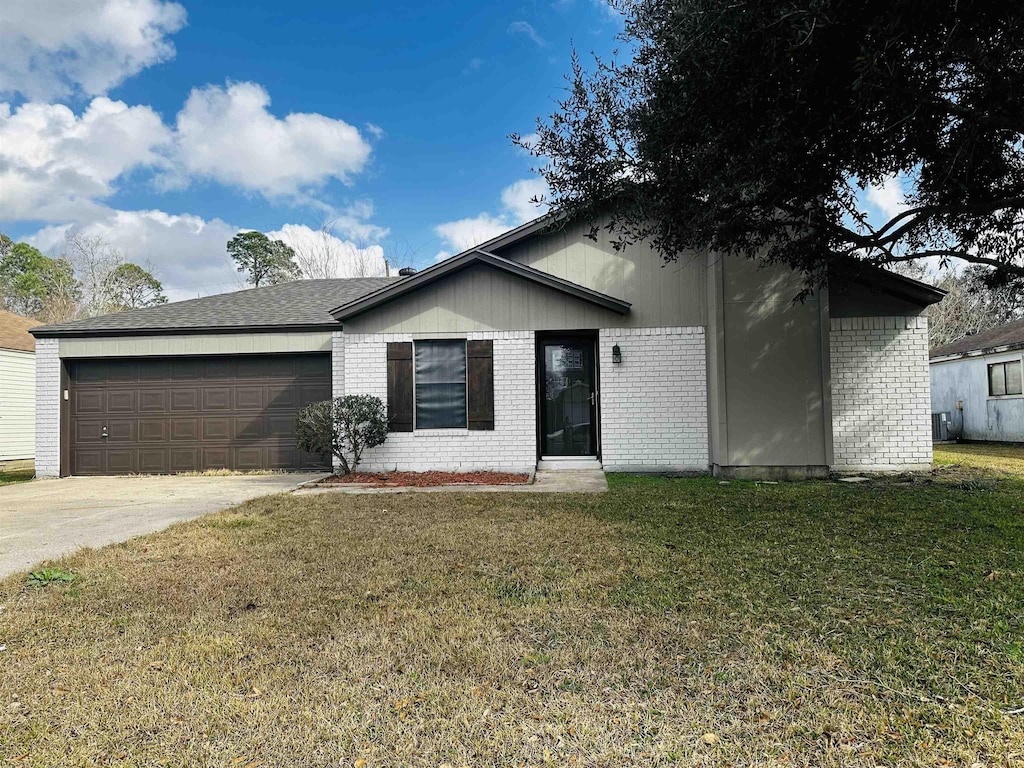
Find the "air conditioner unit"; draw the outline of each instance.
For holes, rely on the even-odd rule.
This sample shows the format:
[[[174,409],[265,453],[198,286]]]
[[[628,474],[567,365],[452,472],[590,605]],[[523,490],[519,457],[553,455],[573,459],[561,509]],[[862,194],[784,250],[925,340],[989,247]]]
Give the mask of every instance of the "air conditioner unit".
[[[952,424],[951,412],[939,412],[932,414],[932,436],[934,442],[940,442],[951,440]]]

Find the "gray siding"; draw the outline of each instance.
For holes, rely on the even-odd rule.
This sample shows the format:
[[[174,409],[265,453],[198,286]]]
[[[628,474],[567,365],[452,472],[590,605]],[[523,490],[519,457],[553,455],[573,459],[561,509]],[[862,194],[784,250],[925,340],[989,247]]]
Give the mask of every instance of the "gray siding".
[[[705,326],[704,254],[685,254],[676,261],[666,263],[658,252],[643,244],[635,244],[617,252],[602,229],[596,242],[588,238],[589,227],[585,225],[570,225],[563,229],[529,238],[499,251],[499,255],[632,303],[633,309],[629,315],[616,325],[626,327]]]
[[[60,338],[59,343],[60,358],[200,355],[213,354],[257,354],[331,351],[332,335],[330,331],[312,332],[266,333],[243,333],[179,335],[123,336],[83,338]]]
[[[624,316],[479,263],[345,322],[345,334],[390,333],[440,333],[503,330],[543,330],[588,329],[634,325],[629,314]]]
[[[931,409],[933,413],[948,412],[952,415],[954,435],[967,440],[1024,442],[1024,395],[989,396],[988,364],[1023,360],[1021,351],[1014,351],[933,363],[930,367],[931,391]],[[957,408],[958,403],[962,405],[962,410]]]
[[[714,305],[709,326],[709,396],[714,463],[723,466],[788,466],[792,467],[825,466],[830,462],[831,443],[826,340],[824,319],[827,314],[824,296],[818,292],[802,303],[792,302],[800,287],[799,276],[780,268],[758,269],[757,265],[745,259],[724,257],[715,261],[710,270],[708,293]]]

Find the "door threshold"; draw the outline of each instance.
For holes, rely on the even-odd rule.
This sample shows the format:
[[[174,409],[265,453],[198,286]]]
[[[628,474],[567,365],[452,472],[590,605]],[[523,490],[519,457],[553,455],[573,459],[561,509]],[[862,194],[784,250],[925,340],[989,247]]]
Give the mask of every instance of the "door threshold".
[[[595,457],[543,457],[538,461],[537,468],[540,471],[575,470],[602,470],[602,463]]]

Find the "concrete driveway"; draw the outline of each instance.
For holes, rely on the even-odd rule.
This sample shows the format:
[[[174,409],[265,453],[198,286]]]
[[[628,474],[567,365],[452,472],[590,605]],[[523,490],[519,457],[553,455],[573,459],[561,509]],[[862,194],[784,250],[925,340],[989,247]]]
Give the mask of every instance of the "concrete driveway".
[[[194,518],[235,505],[250,499],[294,489],[298,484],[324,475],[320,473],[202,477],[154,476],[130,477],[80,477],[34,481],[0,487],[0,577],[29,568],[39,562],[64,555],[83,547],[98,547],[162,529],[175,522]]]

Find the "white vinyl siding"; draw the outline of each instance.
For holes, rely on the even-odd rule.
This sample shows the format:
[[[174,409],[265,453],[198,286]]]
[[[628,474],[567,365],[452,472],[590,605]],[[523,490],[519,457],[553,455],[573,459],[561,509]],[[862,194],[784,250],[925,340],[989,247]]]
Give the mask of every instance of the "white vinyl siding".
[[[32,458],[34,454],[35,432],[35,368],[34,353],[29,352],[0,349],[0,460]]]

